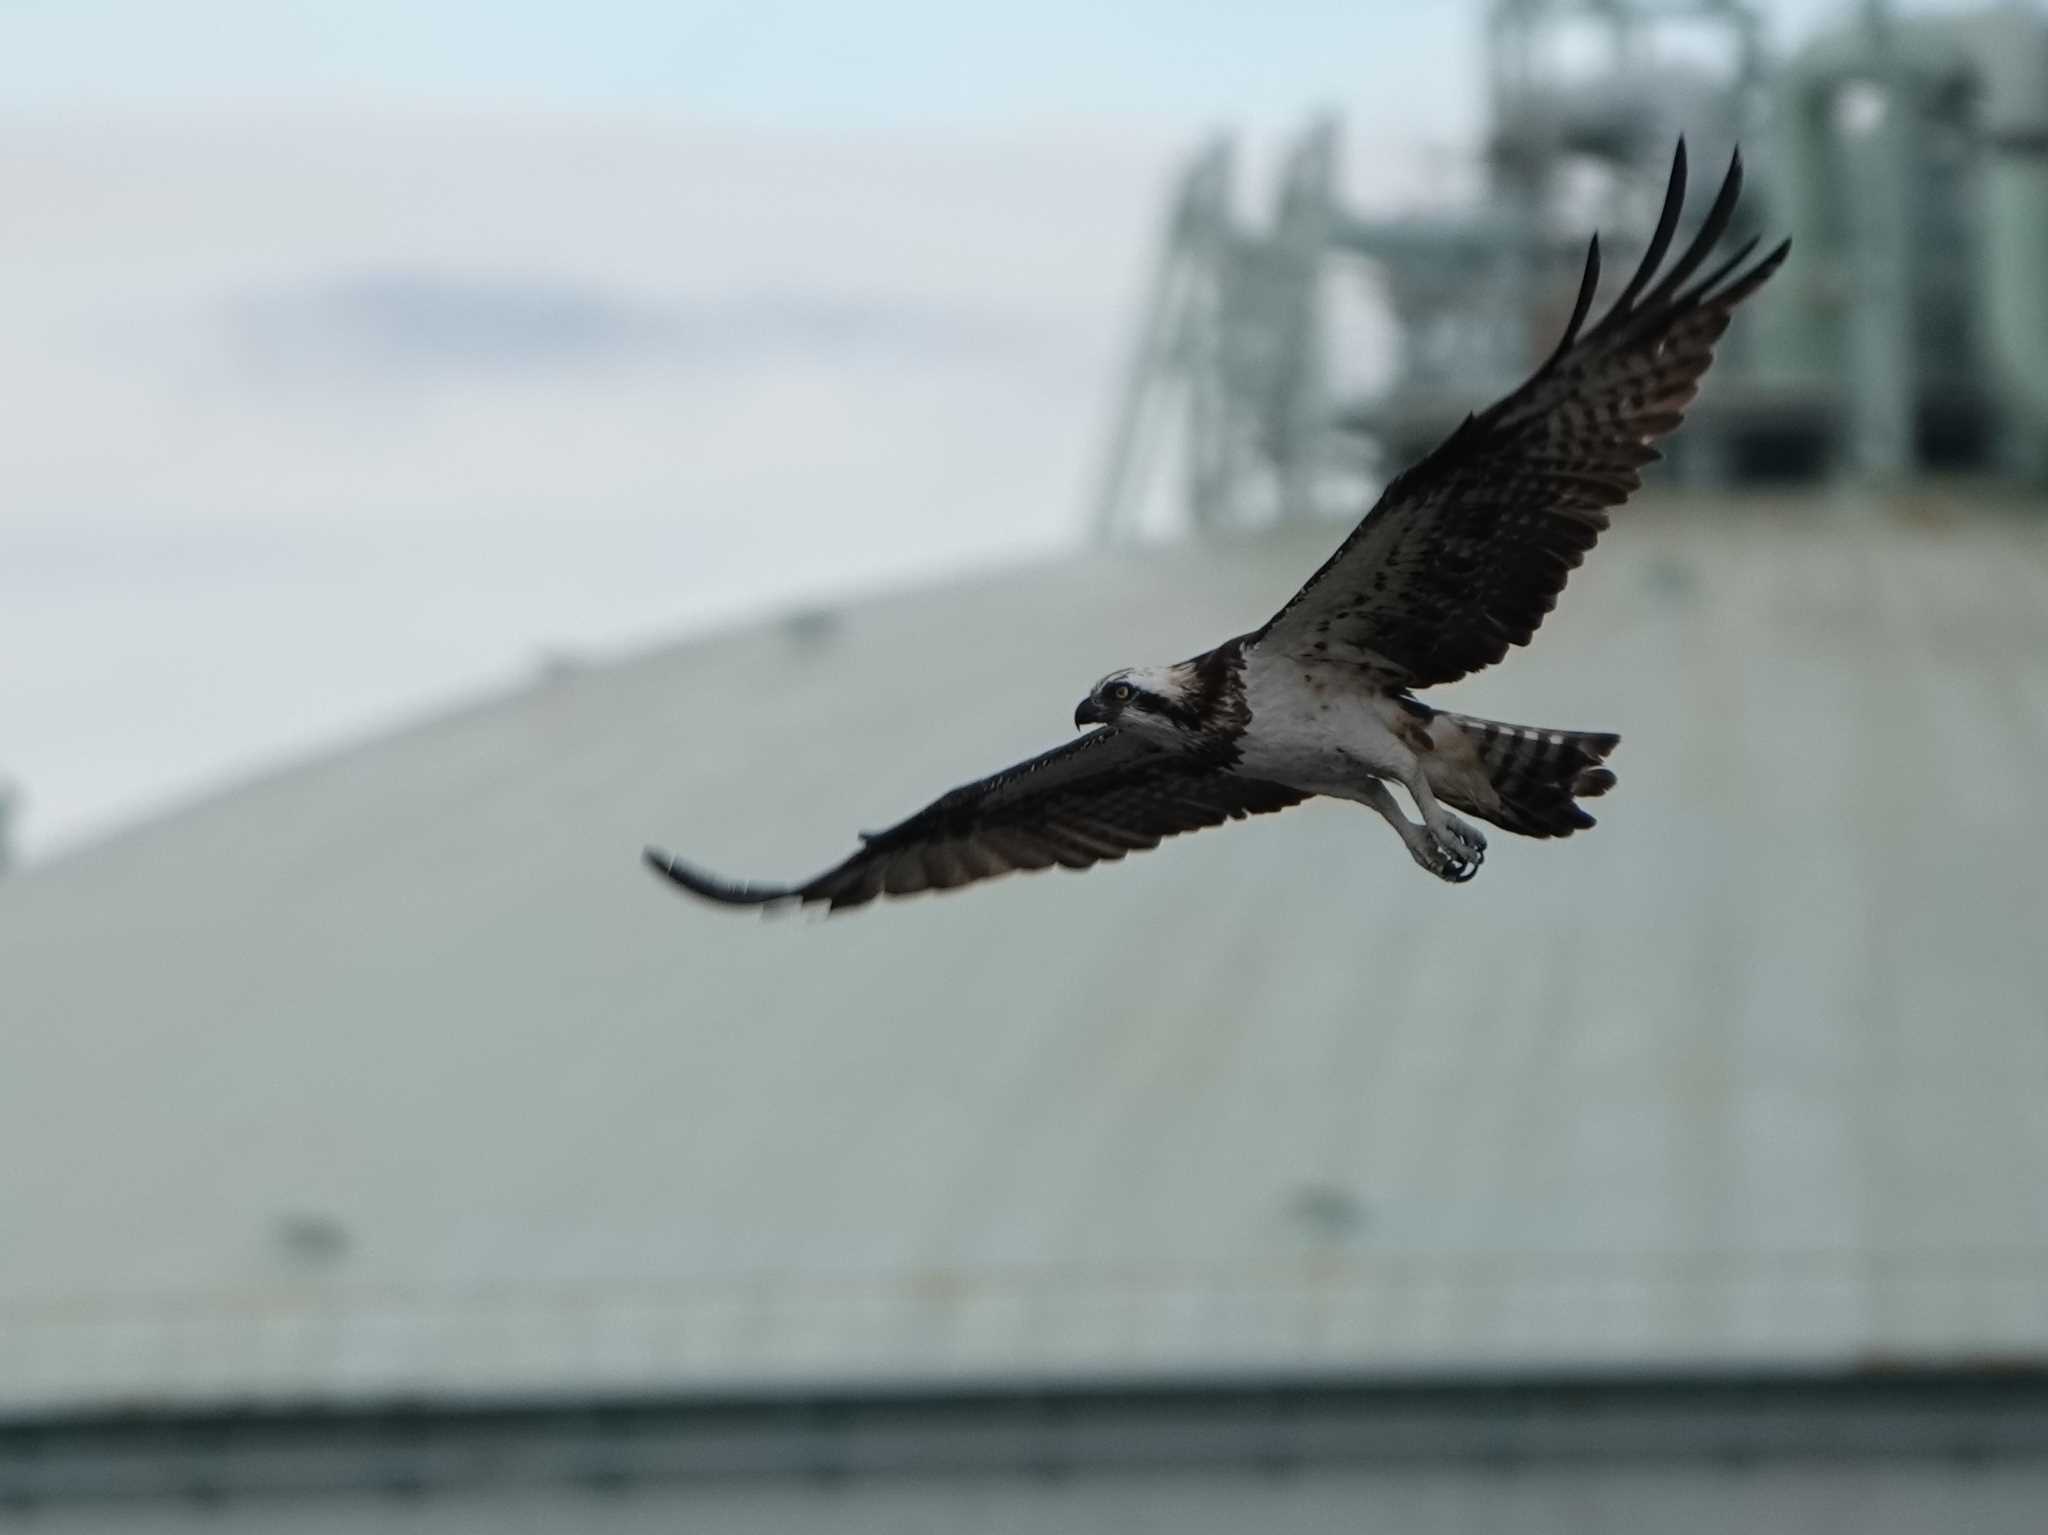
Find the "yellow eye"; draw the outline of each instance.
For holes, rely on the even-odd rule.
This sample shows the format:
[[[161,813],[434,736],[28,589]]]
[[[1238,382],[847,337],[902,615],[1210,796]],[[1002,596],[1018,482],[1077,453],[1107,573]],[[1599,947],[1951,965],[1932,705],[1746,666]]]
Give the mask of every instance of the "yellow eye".
[[[1133,693],[1132,687],[1128,684],[1121,683],[1114,686],[1111,691],[1112,698],[1119,702],[1124,702],[1129,700]]]

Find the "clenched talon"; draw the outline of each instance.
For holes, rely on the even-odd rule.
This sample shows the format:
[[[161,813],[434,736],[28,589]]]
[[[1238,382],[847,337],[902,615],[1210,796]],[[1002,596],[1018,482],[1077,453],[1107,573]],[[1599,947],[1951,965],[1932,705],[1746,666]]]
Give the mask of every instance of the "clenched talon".
[[[1439,840],[1445,844],[1460,861],[1476,865],[1483,862],[1487,844],[1484,835],[1468,823],[1453,815],[1446,814]]]
[[[1465,883],[1475,876],[1484,860],[1483,839],[1478,847],[1464,847],[1456,837],[1441,838],[1425,828],[1416,827],[1414,836],[1407,839],[1410,852],[1417,864],[1445,882]]]

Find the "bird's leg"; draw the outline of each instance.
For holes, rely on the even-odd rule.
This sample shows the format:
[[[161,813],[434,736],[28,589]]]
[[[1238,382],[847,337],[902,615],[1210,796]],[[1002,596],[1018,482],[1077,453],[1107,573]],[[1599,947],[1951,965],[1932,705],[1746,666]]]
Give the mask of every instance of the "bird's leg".
[[[1347,795],[1381,814],[1395,830],[1417,864],[1447,882],[1462,883],[1477,872],[1482,855],[1463,857],[1452,851],[1452,844],[1432,831],[1427,825],[1411,822],[1403,812],[1391,791],[1382,780],[1373,778],[1348,791]]]
[[[1470,866],[1473,873],[1483,861],[1487,845],[1485,836],[1467,822],[1444,809],[1428,783],[1425,762],[1418,760],[1412,774],[1404,783],[1414,800],[1429,833],[1444,849],[1454,862]]]

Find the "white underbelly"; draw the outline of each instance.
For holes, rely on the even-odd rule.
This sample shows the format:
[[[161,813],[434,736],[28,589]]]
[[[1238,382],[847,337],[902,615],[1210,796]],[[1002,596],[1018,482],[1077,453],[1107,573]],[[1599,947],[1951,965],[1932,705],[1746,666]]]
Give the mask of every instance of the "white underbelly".
[[[1238,772],[1304,788],[1343,786],[1369,778],[1406,779],[1413,771],[1416,758],[1392,727],[1401,705],[1363,686],[1357,668],[1331,663],[1304,663],[1284,658],[1265,659],[1254,656],[1246,669],[1246,702],[1251,715]]]

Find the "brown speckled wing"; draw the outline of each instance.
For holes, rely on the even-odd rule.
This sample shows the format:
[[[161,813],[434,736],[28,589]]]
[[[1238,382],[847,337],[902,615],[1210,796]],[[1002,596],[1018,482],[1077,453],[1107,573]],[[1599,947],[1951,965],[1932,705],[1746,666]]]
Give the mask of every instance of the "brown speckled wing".
[[[1305,658],[1319,656],[1371,666],[1399,686],[1443,684],[1502,659],[1510,645],[1526,645],[1609,520],[1608,512],[1638,487],[1640,467],[1660,456],[1652,444],[1678,426],[1735,308],[1774,272],[1790,248],[1787,241],[1747,266],[1754,239],[1702,276],[1696,275],[1726,231],[1743,183],[1739,154],[1692,244],[1660,278],[1685,196],[1686,156],[1679,143],[1660,221],[1643,261],[1607,314],[1581,335],[1599,277],[1598,237],[1591,244],[1573,317],[1551,359],[1518,389],[1462,425],[1429,456],[1393,481],[1369,514],[1295,597],[1252,640]]]
[[[1293,806],[1309,796],[1281,785],[1237,775],[1210,758],[1161,750],[1112,728],[1094,731],[1073,742],[949,793],[887,831],[864,835],[862,848],[839,865],[800,885],[763,885],[720,881],[655,848],[645,854],[650,867],[685,890],[724,905],[824,904],[835,910],[862,905],[876,897],[955,888],[1012,872],[1059,866],[1077,870],[1155,847],[1167,837]]]

